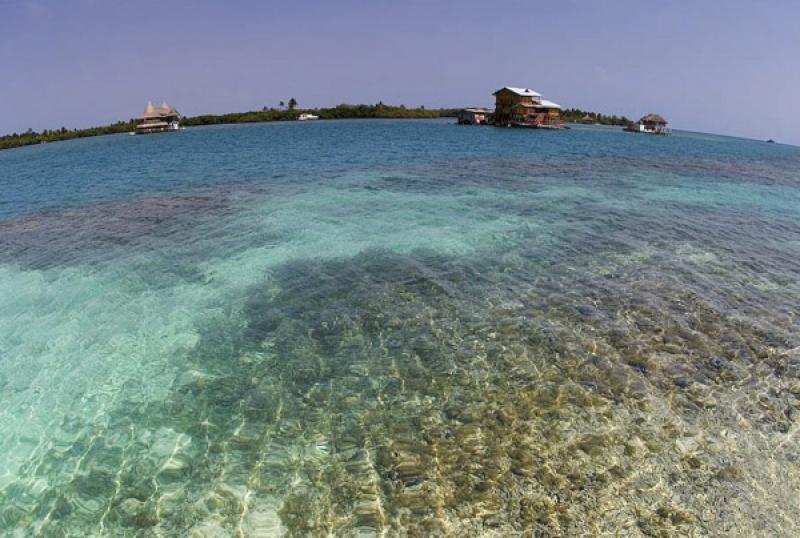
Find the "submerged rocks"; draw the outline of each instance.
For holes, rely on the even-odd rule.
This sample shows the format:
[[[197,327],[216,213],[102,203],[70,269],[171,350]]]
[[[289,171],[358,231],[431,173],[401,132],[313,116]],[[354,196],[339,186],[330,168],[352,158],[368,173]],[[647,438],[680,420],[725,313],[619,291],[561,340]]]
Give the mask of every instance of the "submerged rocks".
[[[171,399],[142,409],[140,423],[127,423],[117,444],[103,445],[101,429],[81,434],[79,443],[53,447],[50,462],[61,482],[0,491],[2,529],[22,527],[53,506],[34,502],[56,487],[71,497],[58,513],[74,529],[103,521],[110,532],[226,536],[237,532],[245,536],[518,535],[571,536],[589,532],[663,535],[724,534],[723,518],[735,529],[753,530],[752,514],[796,493],[797,455],[790,442],[800,398],[793,351],[766,351],[776,341],[675,284],[641,277],[639,262],[612,263],[614,281],[577,270],[567,275],[546,268],[525,279],[501,272],[473,273],[458,260],[374,252],[348,260],[299,262],[278,270],[266,289],[253,294],[242,316],[198,343],[197,359],[178,376]],[[708,511],[713,496],[745,499],[723,514]],[[786,472],[788,484],[756,493],[776,468]],[[776,458],[764,465],[763,454]]]

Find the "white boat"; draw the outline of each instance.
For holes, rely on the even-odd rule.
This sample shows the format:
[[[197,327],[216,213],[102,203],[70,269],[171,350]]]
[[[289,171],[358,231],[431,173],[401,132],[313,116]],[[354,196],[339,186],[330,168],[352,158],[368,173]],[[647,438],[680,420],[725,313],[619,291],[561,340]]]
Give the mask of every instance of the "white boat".
[[[307,113],[303,113],[298,116],[298,121],[316,120],[319,119],[319,116]]]

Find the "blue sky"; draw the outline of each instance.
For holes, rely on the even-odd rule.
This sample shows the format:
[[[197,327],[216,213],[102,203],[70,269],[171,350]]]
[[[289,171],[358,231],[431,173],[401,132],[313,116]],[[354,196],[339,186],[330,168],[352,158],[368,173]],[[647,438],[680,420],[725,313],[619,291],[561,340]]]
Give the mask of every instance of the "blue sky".
[[[32,129],[99,125],[139,115],[147,99],[167,101],[188,115],[257,109],[296,97],[301,106],[327,106],[344,102],[442,106],[490,105],[492,91],[504,85],[531,86],[561,105],[636,117],[655,110],[679,128],[800,143],[800,2],[792,0],[752,1],[537,0],[477,1],[244,1],[0,0],[0,133]]]

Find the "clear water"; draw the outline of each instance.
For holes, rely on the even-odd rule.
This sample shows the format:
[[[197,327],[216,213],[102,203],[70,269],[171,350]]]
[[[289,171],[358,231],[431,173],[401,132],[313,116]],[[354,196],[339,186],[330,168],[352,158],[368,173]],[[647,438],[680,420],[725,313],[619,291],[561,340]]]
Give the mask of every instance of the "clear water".
[[[147,137],[110,136],[0,152],[0,533],[4,536],[567,536],[601,534],[636,536],[797,536],[800,532],[800,336],[797,317],[800,300],[800,148],[688,133],[660,139],[589,126],[559,133],[455,126],[445,121],[343,121],[215,127]]]

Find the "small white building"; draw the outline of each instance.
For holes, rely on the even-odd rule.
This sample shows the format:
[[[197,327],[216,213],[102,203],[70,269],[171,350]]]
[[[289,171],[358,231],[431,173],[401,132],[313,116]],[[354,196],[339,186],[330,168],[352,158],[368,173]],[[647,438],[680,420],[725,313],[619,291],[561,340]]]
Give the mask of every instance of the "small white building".
[[[488,123],[492,112],[490,109],[482,108],[466,108],[459,112],[458,117],[458,124],[469,125],[479,125]]]

